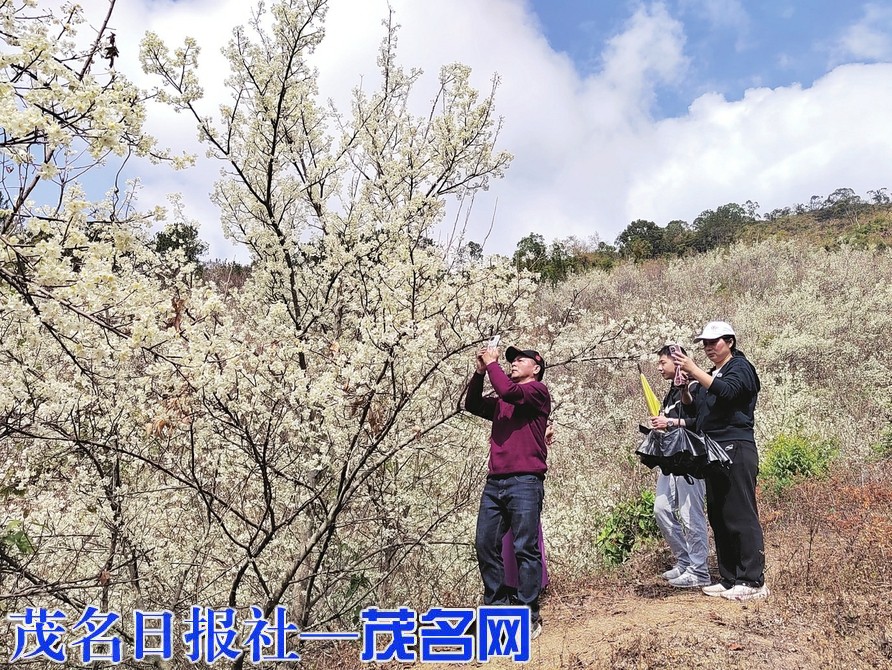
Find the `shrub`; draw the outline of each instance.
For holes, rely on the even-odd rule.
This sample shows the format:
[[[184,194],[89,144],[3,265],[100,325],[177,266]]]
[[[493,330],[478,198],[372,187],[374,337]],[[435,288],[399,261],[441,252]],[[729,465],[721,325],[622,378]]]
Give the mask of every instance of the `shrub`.
[[[835,441],[797,434],[780,434],[768,443],[766,451],[760,467],[760,474],[766,486],[776,494],[780,494],[791,486],[808,478],[825,476],[828,472],[831,464],[838,454],[839,450]]]
[[[34,547],[29,537],[25,531],[21,521],[10,521],[6,526],[5,530],[0,532],[0,549],[9,552],[15,549],[20,554],[24,556],[30,555],[34,553]]]
[[[886,460],[892,458],[892,424],[883,429],[877,441],[870,445],[870,449],[871,455],[874,460]]]
[[[605,518],[596,543],[609,563],[616,564],[622,563],[640,542],[659,537],[659,530],[656,524],[653,511],[654,503],[654,491],[646,490],[635,498],[623,501],[612,508]]]

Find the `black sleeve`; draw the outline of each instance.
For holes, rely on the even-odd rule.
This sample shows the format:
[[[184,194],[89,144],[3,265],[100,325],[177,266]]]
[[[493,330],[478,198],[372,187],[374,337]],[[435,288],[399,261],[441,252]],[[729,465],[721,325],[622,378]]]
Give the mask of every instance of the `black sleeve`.
[[[715,377],[708,392],[726,401],[732,402],[741,397],[749,397],[757,391],[757,382],[752,366],[745,362],[736,362],[728,366],[727,372],[721,377]]]
[[[698,433],[701,429],[700,422],[702,417],[701,411],[706,400],[706,390],[700,383],[696,383],[693,388],[690,390],[693,402],[689,405],[681,404],[682,412],[682,418],[685,419],[687,428]]]

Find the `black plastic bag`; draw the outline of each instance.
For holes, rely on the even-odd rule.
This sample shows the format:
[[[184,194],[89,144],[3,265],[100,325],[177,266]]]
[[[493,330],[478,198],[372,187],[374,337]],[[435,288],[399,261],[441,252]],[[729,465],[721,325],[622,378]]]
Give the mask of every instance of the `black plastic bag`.
[[[635,453],[639,456],[640,461],[649,468],[660,466],[663,460],[662,454],[661,437],[661,431],[651,430],[646,436],[637,449]]]
[[[703,479],[708,473],[726,471],[732,461],[723,448],[708,436],[695,433],[685,428],[679,428],[667,431],[652,430],[636,449],[636,453],[643,464],[650,468],[660,467],[662,473]]]

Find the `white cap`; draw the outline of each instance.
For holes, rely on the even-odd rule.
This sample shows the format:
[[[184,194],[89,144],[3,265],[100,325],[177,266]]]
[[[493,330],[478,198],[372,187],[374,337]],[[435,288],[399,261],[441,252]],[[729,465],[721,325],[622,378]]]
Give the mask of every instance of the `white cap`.
[[[698,342],[702,340],[715,340],[725,336],[732,336],[737,337],[731,325],[724,321],[711,321],[704,326],[701,333],[694,338],[694,342]]]

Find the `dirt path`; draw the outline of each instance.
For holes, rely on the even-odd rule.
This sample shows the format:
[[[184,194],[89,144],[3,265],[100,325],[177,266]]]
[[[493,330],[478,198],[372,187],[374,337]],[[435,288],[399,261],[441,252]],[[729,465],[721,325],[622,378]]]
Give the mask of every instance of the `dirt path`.
[[[875,647],[875,631],[853,629],[845,636],[828,635],[825,627],[811,620],[807,606],[801,616],[795,611],[803,604],[778,594],[764,600],[745,604],[704,596],[697,590],[674,590],[656,578],[651,582],[620,586],[601,586],[577,593],[564,595],[552,593],[543,604],[544,633],[533,643],[533,659],[523,667],[501,659],[484,664],[471,663],[471,667],[504,668],[519,667],[540,670],[696,668],[794,670],[833,668],[849,670],[892,668],[892,661],[878,661],[876,653],[862,654],[860,650]],[[433,669],[457,668],[461,666],[424,663],[413,667]]]
[[[725,670],[892,670],[892,473],[886,460],[873,471],[846,471],[829,481],[806,481],[780,498],[761,506],[766,550],[766,581],[772,592],[767,599],[744,604],[705,596],[698,590],[673,589],[657,576],[669,566],[670,554],[660,544],[634,552],[620,567],[595,571],[582,583],[562,582],[558,565],[542,602],[543,632],[532,644],[532,660],[523,666],[500,659],[488,663],[450,664],[382,665],[381,670],[412,667],[442,670],[464,667],[517,668],[536,670],[686,670],[695,668]],[[717,579],[716,565],[711,559],[712,578]]]
[[[540,668],[649,667],[662,657],[666,667],[771,667],[766,662],[781,659],[799,651],[794,644],[785,644],[773,635],[772,608],[770,600],[744,605],[702,595],[698,590],[678,590],[656,583],[635,586],[632,593],[620,591],[608,592],[601,591],[559,599],[549,604],[553,614],[537,643],[535,660]],[[814,662],[803,660],[803,667],[816,667]],[[777,667],[794,668],[795,664],[784,662]]]

